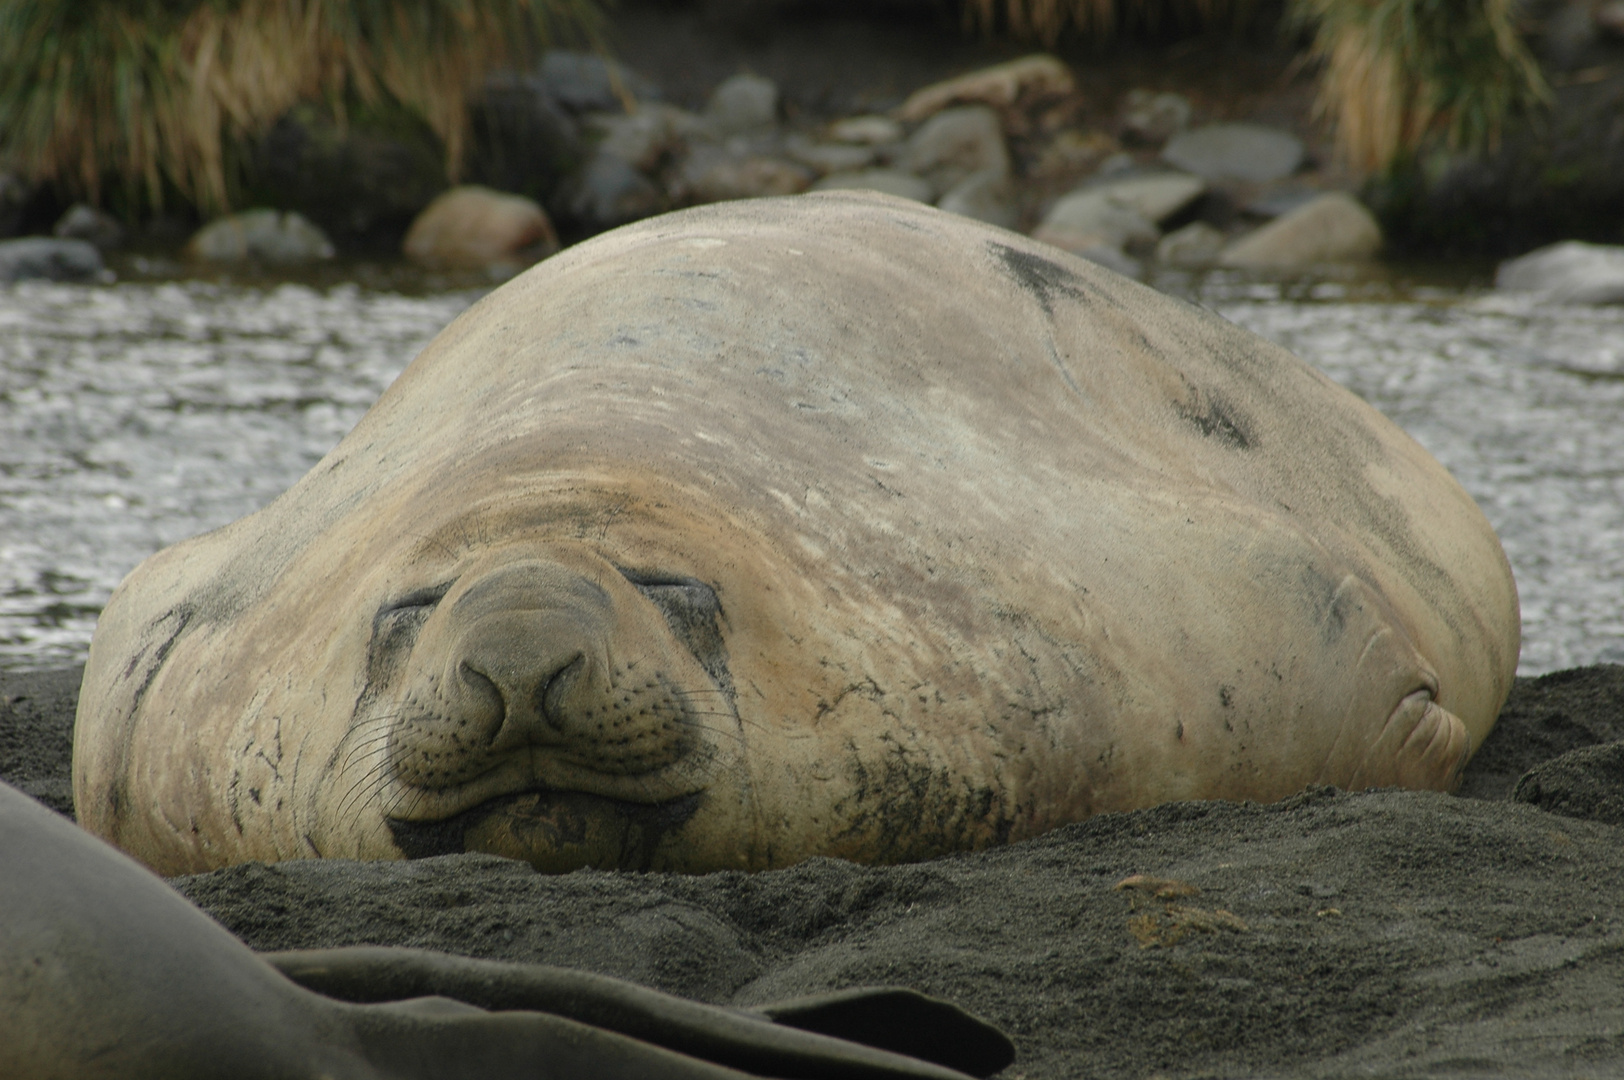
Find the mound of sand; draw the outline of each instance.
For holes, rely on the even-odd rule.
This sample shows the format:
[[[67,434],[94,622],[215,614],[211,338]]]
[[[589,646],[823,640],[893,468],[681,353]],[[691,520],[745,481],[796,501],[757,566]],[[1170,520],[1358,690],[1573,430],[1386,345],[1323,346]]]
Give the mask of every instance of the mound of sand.
[[[1624,667],[1607,665],[1519,681],[1495,731],[1472,764],[1460,795],[1312,790],[1278,804],[1185,803],[1098,817],[1020,845],[913,865],[871,868],[821,858],[780,872],[693,877],[584,871],[553,878],[493,856],[465,855],[403,863],[305,862],[242,866],[173,881],[174,886],[256,949],[283,949],[367,943],[424,946],[458,954],[581,967],[715,1003],[752,1004],[853,985],[905,985],[956,1001],[1011,1033],[1020,1056],[1004,1077],[1624,1076],[1624,790]],[[0,676],[0,777],[64,811],[75,672]]]

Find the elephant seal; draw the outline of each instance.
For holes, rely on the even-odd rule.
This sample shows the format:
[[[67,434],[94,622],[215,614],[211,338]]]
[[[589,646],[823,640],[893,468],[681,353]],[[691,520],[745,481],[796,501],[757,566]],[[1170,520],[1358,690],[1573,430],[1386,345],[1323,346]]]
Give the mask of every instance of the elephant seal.
[[[738,1080],[750,1076],[949,1080],[989,1075],[1011,1063],[1014,1048],[997,1029],[943,1001],[902,989],[854,990],[742,1011],[706,1006],[605,976],[538,965],[473,960],[413,949],[355,948],[257,955],[148,871],[14,789],[0,783],[0,1057],[0,1076],[33,1080],[187,1080],[228,1076],[248,1080],[431,1080],[454,1076],[656,1080]],[[930,1061],[836,1037],[848,1031],[907,1046]],[[913,1034],[921,1023],[942,1035],[929,1047]]]
[[[114,593],[94,634],[77,721],[73,789],[84,826],[168,874],[244,860],[498,852],[556,871],[585,866],[690,871],[781,867],[817,854],[886,863],[1017,840],[1093,814],[1183,799],[1279,799],[1312,783],[1450,789],[1510,690],[1520,641],[1516,589],[1496,536],[1472,500],[1426,451],[1370,407],[1285,351],[1207,312],[1018,235],[894,198],[833,193],[712,205],[633,224],[564,251],[495,291],[447,326],[310,474],[258,513],[150,557]]]

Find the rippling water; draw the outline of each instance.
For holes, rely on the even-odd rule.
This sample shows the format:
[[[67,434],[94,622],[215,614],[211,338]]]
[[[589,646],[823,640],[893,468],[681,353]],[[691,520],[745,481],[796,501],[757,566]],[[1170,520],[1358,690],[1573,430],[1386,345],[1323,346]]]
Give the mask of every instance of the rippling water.
[[[82,660],[100,607],[120,578],[153,550],[250,513],[294,482],[343,434],[426,341],[479,294],[468,290],[413,297],[346,284],[322,288],[174,282],[79,286],[32,283],[0,290],[0,669],[51,667]],[[1312,361],[1398,422],[1455,473],[1499,530],[1520,586],[1524,619],[1523,674],[1624,657],[1624,308],[1546,309],[1461,288],[1398,288],[1384,283],[1281,285],[1214,277],[1161,281]]]

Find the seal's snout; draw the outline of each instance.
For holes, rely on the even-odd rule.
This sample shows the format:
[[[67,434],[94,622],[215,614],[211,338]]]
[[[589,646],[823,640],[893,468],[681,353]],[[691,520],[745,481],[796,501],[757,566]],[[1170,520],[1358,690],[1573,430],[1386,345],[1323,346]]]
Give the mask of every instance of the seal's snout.
[[[437,793],[433,800],[409,799],[407,813],[427,813],[445,797],[453,806],[525,790],[578,791],[639,801],[664,799],[676,790],[657,777],[691,755],[707,722],[695,709],[713,711],[721,693],[689,648],[675,636],[666,610],[611,564],[572,547],[558,551],[558,560],[498,552],[462,574],[423,621],[410,651],[386,742],[395,778],[413,790]]]

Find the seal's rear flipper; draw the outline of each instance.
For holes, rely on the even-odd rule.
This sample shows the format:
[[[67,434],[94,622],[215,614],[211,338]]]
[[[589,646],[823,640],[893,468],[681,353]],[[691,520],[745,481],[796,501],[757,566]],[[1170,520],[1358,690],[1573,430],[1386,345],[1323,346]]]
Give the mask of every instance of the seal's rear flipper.
[[[1392,712],[1347,788],[1351,791],[1369,787],[1396,786],[1413,789],[1453,791],[1459,786],[1462,772],[1471,754],[1471,741],[1463,721],[1434,701],[1431,689],[1421,689],[1406,695]]]
[[[906,988],[854,988],[759,1006],[754,1010],[781,1024],[860,1043],[944,1065],[976,1077],[988,1077],[1007,1067],[1015,1058],[1013,1043],[997,1028],[951,1003]]]

